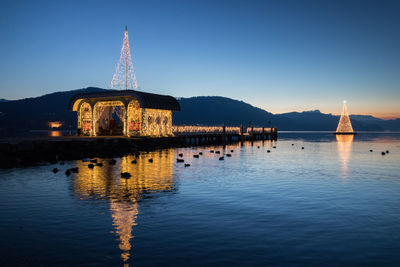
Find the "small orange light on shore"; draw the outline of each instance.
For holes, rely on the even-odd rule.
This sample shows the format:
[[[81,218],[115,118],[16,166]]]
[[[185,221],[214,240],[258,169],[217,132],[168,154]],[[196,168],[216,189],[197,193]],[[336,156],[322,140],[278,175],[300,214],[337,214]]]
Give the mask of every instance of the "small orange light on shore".
[[[60,128],[63,124],[62,122],[58,121],[54,121],[52,122],[48,122],[49,127],[52,129],[56,128]]]

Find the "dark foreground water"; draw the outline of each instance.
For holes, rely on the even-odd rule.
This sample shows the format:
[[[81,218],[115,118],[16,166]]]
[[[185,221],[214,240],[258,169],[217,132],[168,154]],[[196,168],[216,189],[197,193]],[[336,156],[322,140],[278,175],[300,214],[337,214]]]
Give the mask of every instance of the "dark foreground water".
[[[74,266],[81,265],[100,266],[211,265],[215,266],[284,265],[400,265],[400,134],[362,134],[337,138],[330,134],[281,134],[278,142],[259,142],[217,147],[164,150],[140,155],[136,164],[132,164],[133,156],[117,159],[117,165],[109,165],[106,159],[103,167],[87,168],[87,162],[77,161],[67,162],[63,165],[52,165],[24,169],[0,170],[0,262],[2,266],[29,265],[52,266]],[[210,153],[210,149],[233,154],[221,162],[218,154]],[[186,169],[182,163],[175,163],[179,153],[183,153],[185,161],[192,165]],[[64,173],[66,168],[80,167],[80,172],[67,177]],[[127,180],[120,178],[120,171],[129,171],[133,176]],[[61,170],[56,174],[50,172],[55,166]],[[200,158],[193,158],[200,150],[204,153]],[[387,150],[389,154],[382,156],[381,152]]]

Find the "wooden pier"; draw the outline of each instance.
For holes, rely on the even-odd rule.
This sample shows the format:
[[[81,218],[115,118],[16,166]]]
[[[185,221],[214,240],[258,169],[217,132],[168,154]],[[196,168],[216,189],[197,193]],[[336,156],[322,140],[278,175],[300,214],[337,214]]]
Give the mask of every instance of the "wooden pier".
[[[232,142],[238,142],[258,140],[277,140],[277,128],[235,127],[223,126],[173,126],[173,130],[174,136],[160,137],[152,137],[102,136],[93,137],[73,136],[64,136],[33,138],[8,138],[0,140],[0,168],[25,167],[38,164],[55,163],[59,161],[72,160],[76,160],[88,157],[99,157],[108,158],[121,156],[139,151],[148,151],[158,149],[215,144],[219,144],[223,145]]]
[[[248,127],[246,128],[242,126],[238,127],[230,127],[224,125],[220,126],[173,126],[173,132],[175,136],[180,138],[184,138],[184,142],[189,145],[199,145],[217,143],[221,143],[242,142],[248,140],[277,140],[278,133],[277,128],[273,127],[265,128],[267,127]]]

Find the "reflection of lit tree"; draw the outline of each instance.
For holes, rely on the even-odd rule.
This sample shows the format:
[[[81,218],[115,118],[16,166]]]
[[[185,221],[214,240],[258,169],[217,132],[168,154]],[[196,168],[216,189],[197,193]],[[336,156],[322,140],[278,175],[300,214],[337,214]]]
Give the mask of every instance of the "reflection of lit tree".
[[[352,144],[354,136],[352,135],[336,135],[338,152],[339,158],[341,159],[342,165],[342,176],[343,178],[347,178],[348,174],[348,164],[350,157],[352,148]]]
[[[121,257],[127,266],[131,252],[131,240],[134,236],[132,232],[133,227],[137,225],[136,221],[138,214],[138,200],[143,193],[153,192],[170,191],[173,189],[173,173],[172,169],[173,159],[172,150],[158,152],[153,152],[145,154],[141,154],[137,159],[137,163],[132,165],[131,161],[136,158],[132,156],[123,157],[116,165],[110,165],[105,162],[103,167],[96,167],[92,170],[87,167],[87,163],[83,162],[78,162],[79,172],[74,180],[73,190],[75,194],[84,199],[108,199],[110,202],[110,209],[113,220],[113,225],[119,240],[119,247],[121,251]],[[130,179],[121,179],[120,172],[130,172],[132,176]],[[148,162],[149,157],[153,159],[153,163]]]
[[[129,260],[131,247],[130,240],[133,238],[132,231],[133,226],[136,226],[136,220],[138,213],[138,206],[137,202],[121,202],[114,200],[110,200],[110,208],[113,219],[113,224],[116,230],[116,234],[119,236],[120,242],[119,247],[122,252],[121,256],[124,262],[126,262]]]

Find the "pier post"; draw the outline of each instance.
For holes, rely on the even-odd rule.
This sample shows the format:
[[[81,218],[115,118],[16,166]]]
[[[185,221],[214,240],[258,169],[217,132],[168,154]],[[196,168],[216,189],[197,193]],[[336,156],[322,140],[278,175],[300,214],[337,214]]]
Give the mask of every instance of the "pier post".
[[[224,123],[222,126],[222,143],[225,143],[226,139],[226,126]]]
[[[243,125],[240,125],[240,138],[239,138],[242,143],[243,141],[243,136],[244,132],[243,134],[244,130]]]

